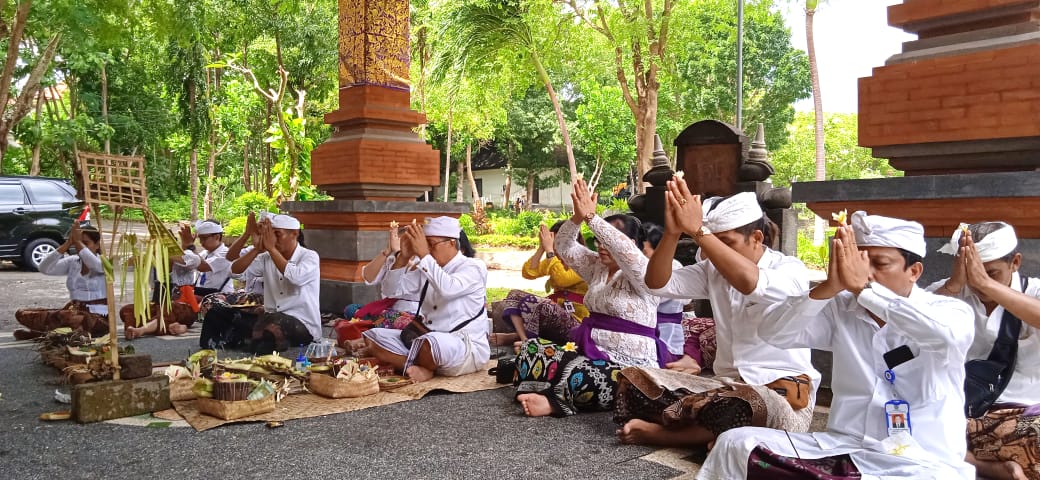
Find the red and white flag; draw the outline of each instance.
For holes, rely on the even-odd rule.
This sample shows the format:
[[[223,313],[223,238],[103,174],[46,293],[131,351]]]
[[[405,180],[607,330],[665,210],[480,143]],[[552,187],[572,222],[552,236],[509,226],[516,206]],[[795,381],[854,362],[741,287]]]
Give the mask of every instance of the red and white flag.
[[[83,210],[77,220],[77,222],[81,223],[90,221],[90,206],[86,204]]]

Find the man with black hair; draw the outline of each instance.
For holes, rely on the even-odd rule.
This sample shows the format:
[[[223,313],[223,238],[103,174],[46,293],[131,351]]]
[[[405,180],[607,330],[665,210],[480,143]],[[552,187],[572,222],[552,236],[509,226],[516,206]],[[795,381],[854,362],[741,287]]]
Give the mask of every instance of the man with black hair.
[[[1018,241],[1014,228],[1005,222],[982,222],[956,229],[949,243],[938,251],[954,256],[951,277],[933,283],[927,290],[965,301],[973,309],[975,336],[967,355],[968,360],[987,359],[1000,335],[1002,322],[1007,311],[1020,321],[1016,358],[1010,378],[993,406],[981,416],[968,419],[968,461],[976,466],[980,475],[995,479],[1040,479],[1040,368],[1040,287],[1040,279],[1023,277],[1019,272],[1023,256],[1018,251]]]
[[[963,439],[964,359],[972,340],[971,313],[965,302],[929,293],[915,285],[924,268],[920,261],[926,253],[923,228],[919,223],[856,212],[851,217],[851,226],[839,226],[833,241],[827,279],[806,295],[797,296],[768,308],[757,334],[778,348],[814,348],[833,352],[833,398],[826,432],[795,433],[752,427],[734,429],[721,434],[696,478],[700,479],[853,478],[944,478],[975,479],[974,468],[964,461],[966,445]]]
[[[669,370],[630,368],[623,370],[615,411],[615,421],[622,425],[617,433],[622,442],[668,446],[702,446],[712,443],[719,434],[731,428],[750,425],[805,432],[811,423],[814,400],[820,374],[812,367],[808,348],[785,350],[768,345],[756,334],[765,308],[808,291],[808,272],[800,260],[770,249],[772,231],[753,193],[747,192],[724,198],[712,198],[703,209],[699,196],[691,195],[685,182],[673,180],[668,183],[665,234],[651,258],[645,279],[652,293],[663,298],[710,299],[715,314],[717,349],[713,366],[716,379],[697,377],[687,364],[697,364],[688,356],[667,365]],[[698,263],[674,270],[672,261],[681,234],[691,235],[700,247]]]

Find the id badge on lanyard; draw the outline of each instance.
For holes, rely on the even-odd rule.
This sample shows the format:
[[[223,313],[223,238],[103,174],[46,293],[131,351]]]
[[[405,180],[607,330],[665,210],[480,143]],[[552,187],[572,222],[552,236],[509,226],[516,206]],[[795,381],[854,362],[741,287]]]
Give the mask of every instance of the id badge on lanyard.
[[[910,412],[910,406],[907,401],[900,399],[894,399],[886,402],[884,406],[884,413],[888,436],[892,436],[901,433],[912,434],[912,430]],[[893,386],[896,379],[894,372],[890,369],[884,372],[884,378]]]
[[[568,313],[572,314],[575,313],[575,308],[572,302],[568,300],[564,300],[562,304],[563,309]]]

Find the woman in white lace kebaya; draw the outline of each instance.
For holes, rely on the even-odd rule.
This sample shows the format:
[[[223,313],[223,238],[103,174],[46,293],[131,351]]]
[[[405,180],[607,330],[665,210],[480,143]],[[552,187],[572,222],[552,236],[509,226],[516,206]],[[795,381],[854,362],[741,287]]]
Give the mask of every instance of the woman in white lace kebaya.
[[[577,180],[573,190],[574,214],[569,222],[565,222],[556,238],[556,253],[590,285],[584,303],[591,314],[570,333],[572,341],[562,346],[543,339],[531,339],[522,344],[516,361],[517,377],[517,397],[528,416],[566,416],[582,411],[610,410],[613,406],[618,371],[627,366],[660,367],[667,350],[656,334],[658,298],[651,294],[643,281],[648,260],[641,250],[642,243],[640,222],[632,216],[616,215],[603,219],[595,215],[596,197],[581,180]],[[597,239],[597,252],[591,251],[574,240],[582,222],[587,223]]]

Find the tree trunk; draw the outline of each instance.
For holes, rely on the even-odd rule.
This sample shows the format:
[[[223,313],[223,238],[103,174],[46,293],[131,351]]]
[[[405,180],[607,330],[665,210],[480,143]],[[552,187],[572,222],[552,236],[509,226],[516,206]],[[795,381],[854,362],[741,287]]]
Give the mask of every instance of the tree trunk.
[[[41,170],[40,161],[42,146],[42,139],[39,133],[41,129],[43,110],[42,112],[43,106],[44,91],[42,89],[37,92],[35,120],[35,128],[37,132],[37,137],[32,150],[32,158],[30,170],[30,175],[35,176],[39,175]]]
[[[505,179],[503,195],[502,206],[503,209],[508,209],[510,200],[511,190],[511,170],[512,154],[510,153],[507,157],[507,164],[505,174]]]
[[[243,183],[245,191],[248,192],[252,191],[251,186],[251,182],[249,164],[249,151],[250,145],[249,138],[247,138],[243,147]]]
[[[456,162],[456,195],[455,202],[464,202],[464,184],[466,176],[465,172],[466,164],[463,162]]]
[[[212,184],[215,178],[215,160],[219,152],[214,144],[215,140],[214,136],[211,132],[210,139],[210,146],[208,158],[206,184],[204,206],[204,218],[208,219],[212,217],[212,204],[213,200],[212,191]]]
[[[198,152],[197,148],[192,148],[190,153],[189,170],[191,197],[191,216],[190,220],[194,222],[198,220],[199,207],[198,202],[198,191],[199,187],[198,168]]]
[[[806,7],[806,28],[807,50],[809,60],[813,98],[815,122],[815,181],[826,180],[825,134],[824,129],[824,116],[819,74],[814,42],[813,23],[815,9]],[[827,223],[825,219],[817,216],[814,223],[813,244],[817,246],[823,245]]]
[[[484,206],[477,187],[473,173],[471,161],[472,151],[472,144],[468,142],[466,148],[466,159],[465,163],[467,176],[471,190],[472,201],[476,210],[483,210]]]
[[[535,180],[536,174],[533,172],[529,172],[527,177],[526,192],[526,197],[529,201],[533,200],[534,196],[535,186]]]
[[[451,163],[450,159],[451,155],[453,131],[452,130],[452,112],[449,110],[447,122],[447,145],[445,155],[444,182],[443,185],[443,201],[448,202],[449,195],[448,191],[450,182],[450,167]]]
[[[103,123],[107,126],[109,125],[108,108],[108,88],[107,73],[104,61],[102,61],[100,67],[101,91],[101,111]],[[111,153],[111,145],[110,136],[107,131],[104,143],[104,150],[107,155]]]
[[[571,141],[565,118],[563,114],[560,102],[548,75],[539,58],[536,54],[532,53],[531,57],[541,79],[547,91],[553,106],[556,115],[567,157],[570,174],[571,182],[575,182],[579,175],[576,168],[576,164]]]

